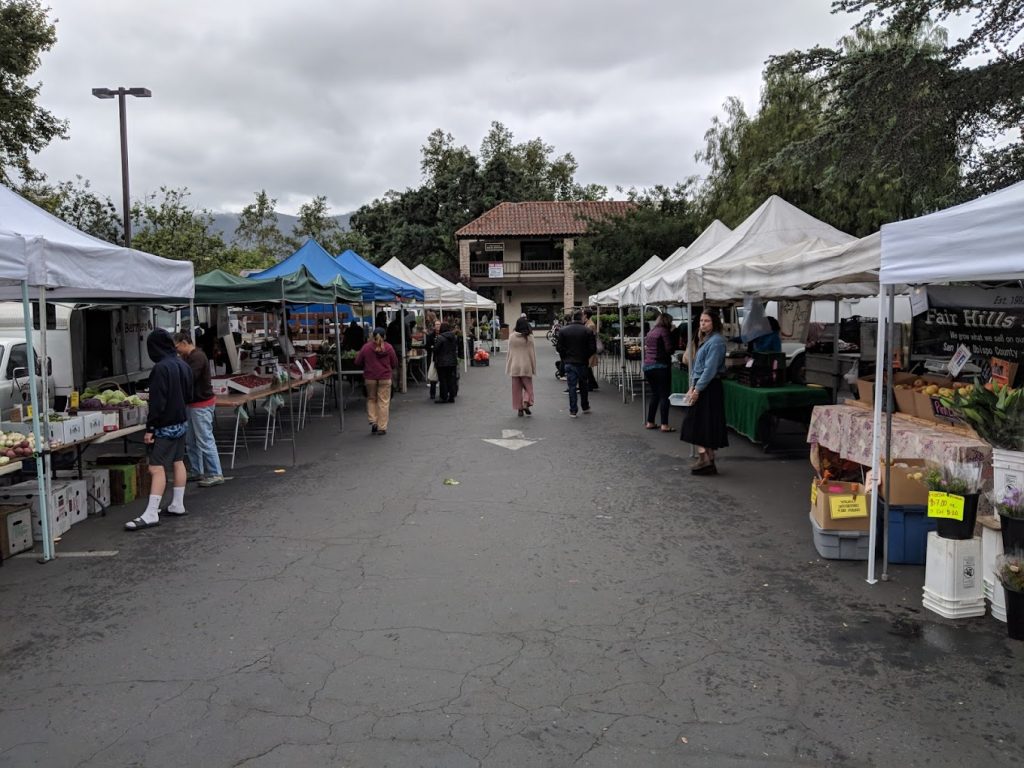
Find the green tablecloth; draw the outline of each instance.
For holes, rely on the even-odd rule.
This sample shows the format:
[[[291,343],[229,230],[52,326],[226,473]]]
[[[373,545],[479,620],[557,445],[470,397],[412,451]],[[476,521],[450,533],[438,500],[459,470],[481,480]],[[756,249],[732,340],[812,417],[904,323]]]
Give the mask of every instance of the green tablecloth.
[[[764,439],[764,435],[760,434],[759,427],[762,418],[765,414],[805,408],[808,414],[813,406],[831,404],[831,395],[827,389],[795,385],[776,387],[754,388],[742,385],[735,381],[723,379],[726,419],[727,425],[756,442]]]
[[[682,393],[688,391],[688,371],[674,364],[671,373],[671,393]]]

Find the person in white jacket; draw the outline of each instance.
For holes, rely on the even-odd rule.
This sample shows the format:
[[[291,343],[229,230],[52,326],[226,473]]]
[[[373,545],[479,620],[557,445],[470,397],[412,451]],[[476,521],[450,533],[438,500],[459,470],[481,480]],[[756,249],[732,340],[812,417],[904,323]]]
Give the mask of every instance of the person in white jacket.
[[[536,374],[536,353],[531,325],[525,317],[520,317],[510,337],[506,363],[506,374],[512,378],[512,404],[519,417],[532,415],[531,409],[534,404],[533,378]]]

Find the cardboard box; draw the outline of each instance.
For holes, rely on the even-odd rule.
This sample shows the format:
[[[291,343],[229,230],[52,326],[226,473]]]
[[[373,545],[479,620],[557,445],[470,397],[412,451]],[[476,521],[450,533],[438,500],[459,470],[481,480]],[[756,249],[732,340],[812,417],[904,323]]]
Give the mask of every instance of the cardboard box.
[[[138,495],[137,464],[120,464],[105,467],[109,472],[111,505],[120,505],[132,502]]]
[[[927,472],[925,460],[917,459],[894,459],[890,470],[891,486],[887,486],[885,479],[884,463],[880,472],[881,496],[889,501],[890,505],[910,506],[927,505],[928,489],[922,482],[909,478],[908,475],[915,472]]]
[[[104,430],[104,420],[102,412],[94,411],[85,411],[78,414],[83,420],[84,434],[86,439],[88,439],[102,434]]]
[[[909,395],[913,395],[912,391],[895,389],[895,385],[911,383],[919,377],[908,373],[897,372],[893,374],[894,394],[894,400],[899,411],[914,414],[913,399]],[[864,403],[874,404],[874,390],[876,377],[872,375],[858,378],[857,385],[859,400]],[[904,407],[904,402],[909,406],[909,410]]]
[[[811,516],[821,530],[868,531],[870,521],[864,486],[859,483],[854,483],[835,481],[821,481],[817,480],[812,481],[811,492]]]
[[[936,421],[936,419],[931,395],[927,395],[922,392],[914,392],[915,406],[915,415],[919,418],[929,421]],[[926,374],[916,378],[922,379],[929,384],[934,384],[940,387],[952,387],[953,381],[951,377]]]
[[[120,428],[126,428],[138,425],[139,423],[139,410],[137,407],[119,408],[119,420]]]
[[[87,515],[101,515],[111,503],[110,490],[110,471],[104,467],[82,469],[82,480],[86,483],[87,505]],[[58,478],[75,480],[79,479],[77,470],[59,470],[55,473]]]
[[[0,559],[5,559],[23,551],[32,549],[34,540],[32,532],[31,517],[31,508],[26,505],[16,505],[0,506]]]
[[[68,479],[64,480],[54,480],[51,485],[55,490],[59,488],[63,489],[67,503],[68,521],[69,527],[85,520],[88,515],[88,491],[87,482],[83,479]]]
[[[114,410],[106,410],[101,412],[103,416],[103,428],[104,432],[112,432],[120,430],[120,415],[118,411]]]
[[[230,377],[211,377],[211,383],[214,395],[228,395],[232,391],[228,384]]]
[[[43,541],[40,511],[38,501],[38,490],[37,481],[33,480],[6,487],[0,491],[0,504],[12,504],[27,505],[31,506],[32,524],[32,532],[34,540]],[[67,499],[63,488],[51,487],[51,494],[47,509],[47,514],[51,538],[55,539],[67,532],[70,528],[67,505]]]
[[[1016,378],[1019,364],[998,358],[992,357],[990,363],[990,379],[994,384],[998,384],[1002,386],[1012,386]]]

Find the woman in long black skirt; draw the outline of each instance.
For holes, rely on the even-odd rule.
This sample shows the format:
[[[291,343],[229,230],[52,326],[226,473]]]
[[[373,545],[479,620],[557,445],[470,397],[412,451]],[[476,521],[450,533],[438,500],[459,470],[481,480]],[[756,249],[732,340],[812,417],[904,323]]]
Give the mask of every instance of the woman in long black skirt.
[[[681,429],[681,439],[698,447],[699,457],[691,469],[692,474],[711,475],[717,474],[715,463],[715,451],[728,445],[724,403],[724,394],[721,377],[725,370],[726,343],[722,333],[722,322],[716,310],[707,310],[700,316],[698,345],[694,360],[690,368],[690,388],[688,395],[689,405]]]

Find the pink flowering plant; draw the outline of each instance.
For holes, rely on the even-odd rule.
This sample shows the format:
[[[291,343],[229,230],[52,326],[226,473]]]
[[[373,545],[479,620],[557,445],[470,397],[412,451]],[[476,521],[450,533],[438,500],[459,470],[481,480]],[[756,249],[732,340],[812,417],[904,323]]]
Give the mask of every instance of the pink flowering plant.
[[[1024,556],[1019,550],[1011,553],[998,556],[996,560],[996,574],[1005,589],[1016,592],[1024,592]]]
[[[1013,487],[1008,487],[1000,491],[994,491],[990,496],[994,509],[1003,517],[1019,519],[1024,519],[1024,489]]]

